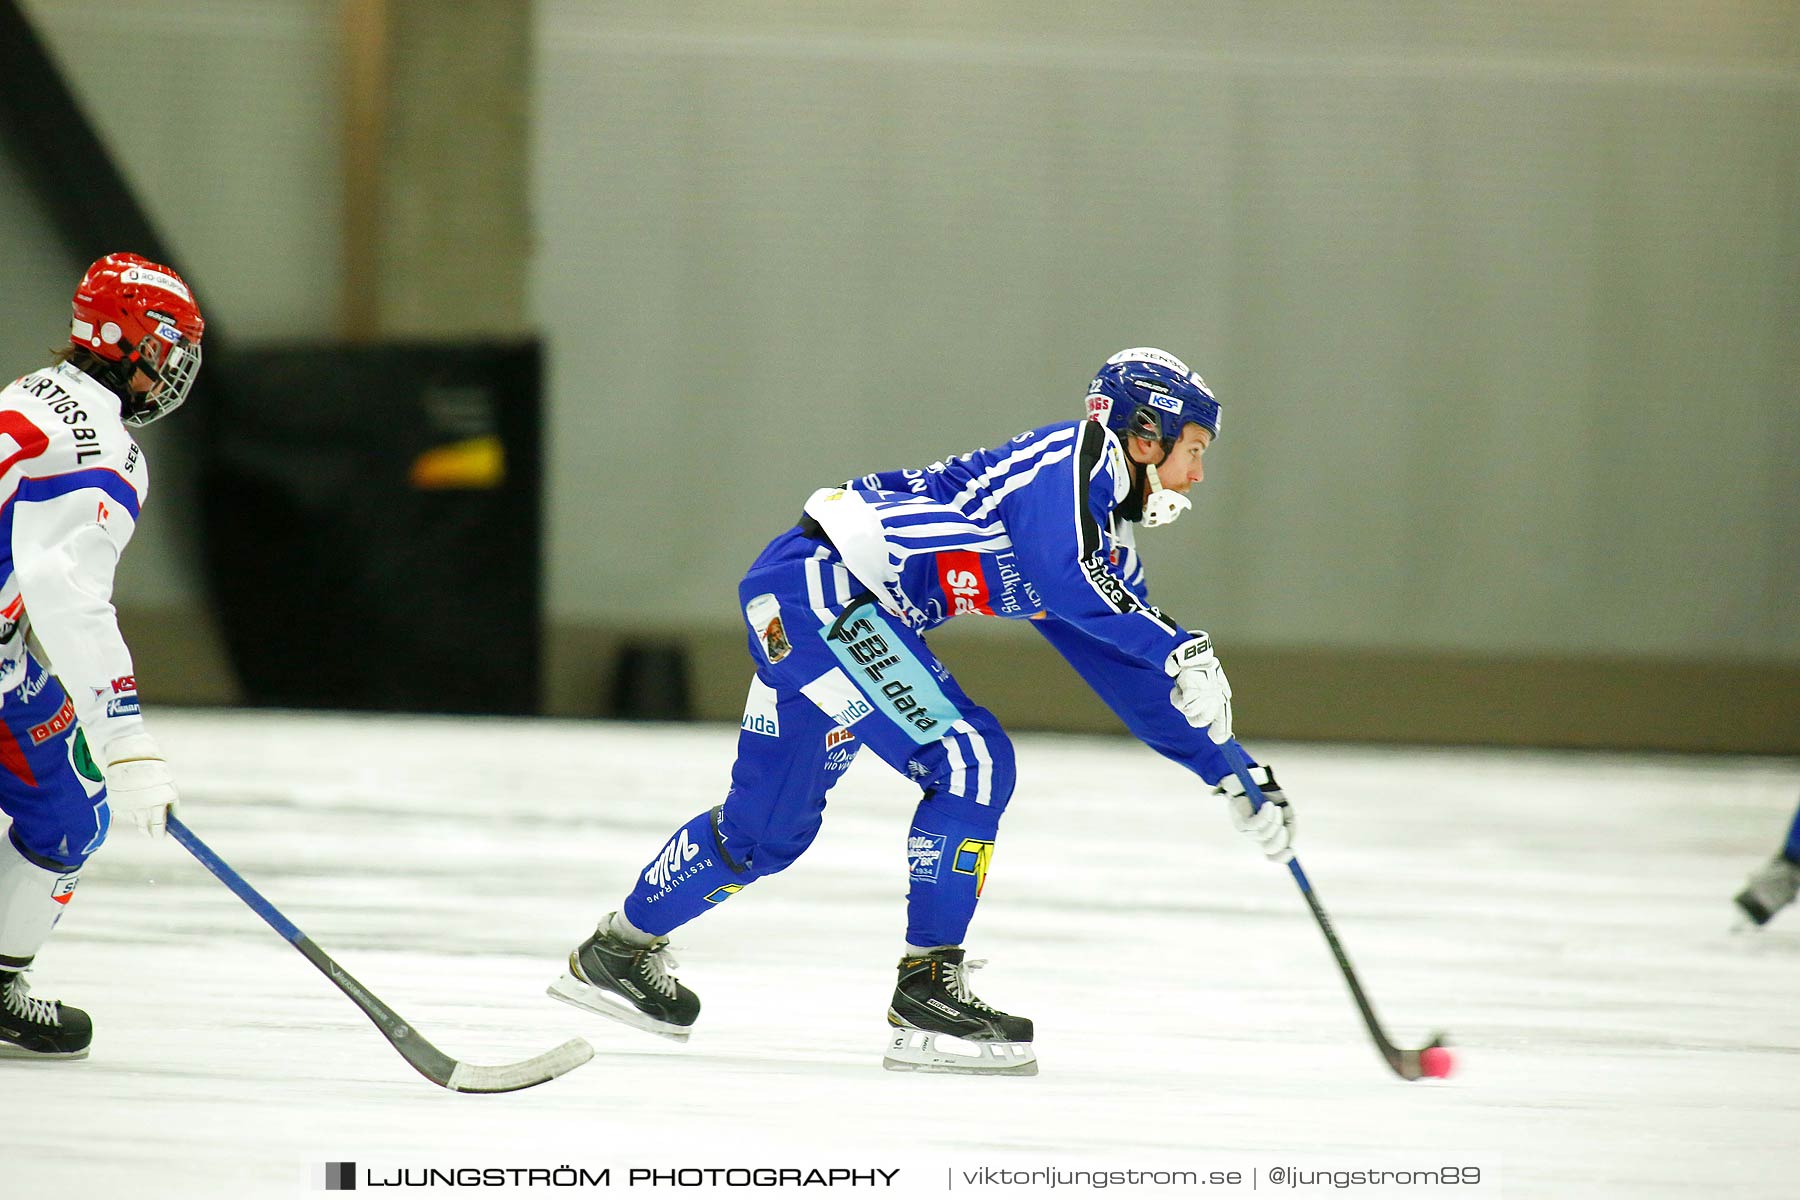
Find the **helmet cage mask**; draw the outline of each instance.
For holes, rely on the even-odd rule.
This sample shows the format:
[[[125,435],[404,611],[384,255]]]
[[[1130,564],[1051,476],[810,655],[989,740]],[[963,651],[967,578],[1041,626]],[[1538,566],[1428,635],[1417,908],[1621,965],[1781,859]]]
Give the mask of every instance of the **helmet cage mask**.
[[[185,402],[201,363],[202,355],[200,344],[185,339],[174,325],[165,319],[138,341],[136,348],[122,360],[151,378],[152,386],[140,394],[127,383],[124,422],[140,428],[171,413]],[[153,320],[163,315],[151,311],[146,317]]]

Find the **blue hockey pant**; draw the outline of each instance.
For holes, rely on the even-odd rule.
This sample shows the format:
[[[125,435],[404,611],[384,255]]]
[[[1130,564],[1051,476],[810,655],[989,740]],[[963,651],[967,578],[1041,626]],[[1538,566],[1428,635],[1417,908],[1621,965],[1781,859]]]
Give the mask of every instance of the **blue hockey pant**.
[[[698,815],[675,833],[640,874],[624,906],[625,917],[644,932],[664,935],[762,877],[781,871],[805,853],[820,828],[828,794],[862,746],[919,785],[923,795],[906,836],[909,877],[906,941],[921,946],[961,944],[985,882],[999,821],[1015,785],[1013,746],[990,712],[971,702],[917,634],[882,610],[849,573],[832,549],[793,530],[772,542],[739,586],[756,670],[743,718],[729,792],[721,806]]]
[[[0,696],[0,811],[11,817],[6,844],[0,844],[0,968],[17,969],[28,966],[72,898],[83,864],[105,839],[109,823],[104,784],[88,750],[68,695],[47,668],[27,658],[23,682]]]
[[[67,693],[48,669],[28,658],[25,682],[0,698],[0,810],[12,819],[8,836],[23,857],[48,870],[73,871],[102,845],[110,824],[103,779],[90,754]]]

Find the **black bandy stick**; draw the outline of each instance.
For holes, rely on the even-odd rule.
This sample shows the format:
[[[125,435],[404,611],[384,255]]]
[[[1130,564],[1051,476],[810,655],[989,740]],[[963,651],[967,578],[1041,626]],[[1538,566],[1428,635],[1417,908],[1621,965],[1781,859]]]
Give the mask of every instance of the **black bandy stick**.
[[[1297,858],[1290,855],[1286,864],[1327,942],[1367,1029],[1381,1055],[1396,1074],[1409,1081],[1427,1077],[1447,1077],[1452,1069],[1453,1059],[1446,1047],[1446,1036],[1438,1032],[1426,1046],[1416,1049],[1403,1049],[1395,1045],[1382,1028],[1327,914]],[[1221,748],[1255,810],[1266,802],[1263,794],[1250,775],[1248,762],[1241,749],[1233,742],[1226,742]]]
[[[209,870],[356,1004],[404,1059],[431,1082],[456,1092],[497,1093],[533,1087],[581,1066],[593,1057],[593,1049],[583,1038],[572,1039],[538,1056],[513,1064],[485,1066],[462,1062],[445,1055],[362,985],[272,905],[175,816],[168,817],[167,831]]]

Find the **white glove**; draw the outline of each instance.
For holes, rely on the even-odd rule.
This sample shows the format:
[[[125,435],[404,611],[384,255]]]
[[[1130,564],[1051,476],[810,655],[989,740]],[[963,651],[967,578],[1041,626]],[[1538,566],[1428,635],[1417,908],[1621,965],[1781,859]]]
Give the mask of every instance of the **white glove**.
[[[167,818],[178,810],[178,798],[170,769],[154,739],[146,733],[134,733],[117,738],[106,747],[104,771],[108,790],[107,801],[116,818],[128,818],[153,839],[165,835]]]
[[[1294,857],[1293,846],[1296,833],[1296,817],[1271,769],[1264,764],[1250,767],[1248,772],[1263,794],[1265,803],[1254,812],[1245,788],[1235,773],[1226,776],[1214,792],[1227,798],[1234,827],[1254,841],[1269,860],[1286,863]]]
[[[1209,738],[1220,745],[1231,738],[1231,688],[1204,631],[1200,631],[1170,653],[1165,663],[1165,672],[1176,682],[1170,693],[1171,704],[1183,713],[1190,725],[1207,728]]]

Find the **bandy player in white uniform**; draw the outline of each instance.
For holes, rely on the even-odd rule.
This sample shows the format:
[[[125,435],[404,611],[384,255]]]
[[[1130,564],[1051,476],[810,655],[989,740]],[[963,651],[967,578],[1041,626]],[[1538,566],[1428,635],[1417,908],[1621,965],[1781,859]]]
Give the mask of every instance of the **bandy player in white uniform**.
[[[55,364],[15,380],[0,392],[0,808],[11,821],[0,843],[0,1057],[83,1058],[88,1052],[93,1028],[85,1011],[30,996],[26,973],[74,893],[83,864],[103,844],[113,814],[127,817],[153,836],[161,836],[178,799],[169,768],[141,718],[133,665],[110,602],[116,564],[130,539],[148,491],[147,465],[125,425],[145,425],[182,404],[198,370],[204,322],[186,284],[171,270],[133,254],[113,254],[91,265],[74,295],[70,346]]]

